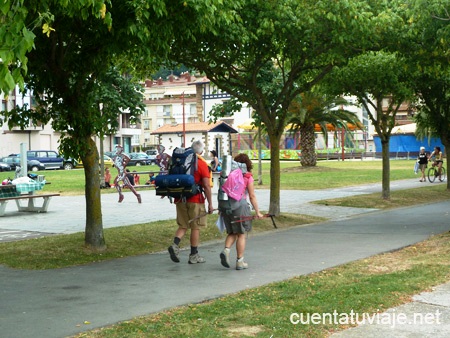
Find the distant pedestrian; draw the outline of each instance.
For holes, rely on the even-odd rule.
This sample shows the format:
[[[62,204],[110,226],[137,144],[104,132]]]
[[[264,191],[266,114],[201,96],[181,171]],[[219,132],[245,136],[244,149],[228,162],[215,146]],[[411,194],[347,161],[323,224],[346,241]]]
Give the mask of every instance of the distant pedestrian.
[[[420,151],[418,157],[419,169],[421,173],[421,177],[419,181],[421,182],[425,182],[425,169],[427,168],[428,160],[428,156],[426,152],[425,151],[425,147],[420,147]]]
[[[168,170],[169,164],[171,157],[169,154],[165,153],[165,147],[162,145],[158,145],[157,148],[158,154],[156,157],[156,162],[157,164],[160,168],[160,174],[167,174]]]
[[[117,145],[115,155],[113,160],[114,164],[118,171],[118,174],[114,180],[114,185],[119,194],[119,204],[123,201],[124,197],[121,186],[119,183],[121,180],[126,188],[127,186],[136,196],[138,200],[138,203],[141,203],[141,196],[137,192],[133,186],[134,180],[132,173],[131,175],[131,180],[127,175],[126,167],[130,159],[127,155],[123,153],[123,148],[121,145]]]
[[[212,172],[221,171],[221,169],[220,162],[218,158],[217,153],[215,150],[211,150],[210,152],[210,156],[212,160],[211,161],[210,165]]]

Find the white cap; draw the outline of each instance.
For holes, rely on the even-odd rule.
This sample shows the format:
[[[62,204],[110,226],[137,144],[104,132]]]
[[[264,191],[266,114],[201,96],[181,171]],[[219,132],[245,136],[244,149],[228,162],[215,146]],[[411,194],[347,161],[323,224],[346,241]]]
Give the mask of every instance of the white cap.
[[[425,147],[421,146],[423,147],[420,147],[420,150],[425,150]]]

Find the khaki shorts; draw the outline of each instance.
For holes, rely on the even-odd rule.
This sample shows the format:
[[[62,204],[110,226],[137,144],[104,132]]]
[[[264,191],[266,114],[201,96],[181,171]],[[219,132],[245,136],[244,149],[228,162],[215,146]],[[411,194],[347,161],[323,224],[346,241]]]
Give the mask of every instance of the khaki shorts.
[[[207,225],[206,209],[204,203],[193,203],[189,202],[185,203],[181,202],[176,204],[177,219],[177,223],[180,228],[186,229],[190,228],[191,229],[198,229],[203,226]],[[205,216],[197,219],[189,223],[189,221],[200,215],[205,215]]]

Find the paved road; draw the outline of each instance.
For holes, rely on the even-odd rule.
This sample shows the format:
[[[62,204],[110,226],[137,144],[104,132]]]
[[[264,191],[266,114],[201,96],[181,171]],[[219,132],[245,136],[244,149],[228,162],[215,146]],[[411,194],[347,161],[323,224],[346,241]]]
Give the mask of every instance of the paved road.
[[[85,196],[61,196],[52,198],[47,213],[39,214],[18,212],[14,203],[9,203],[6,209],[7,216],[0,218],[0,241],[8,241],[26,237],[37,237],[48,234],[57,233],[71,233],[85,231]],[[175,215],[175,207],[166,199],[155,196],[154,190],[141,190],[143,204],[138,204],[134,195],[130,192],[126,192],[123,203],[117,203],[117,194],[102,194],[102,208],[104,228],[136,224],[165,219],[173,219]],[[381,184],[370,184],[359,186],[338,188],[334,189],[297,191],[291,190],[281,191],[281,212],[290,212],[320,216],[334,219],[338,219],[372,211],[371,209],[331,207],[310,204],[311,201],[350,196],[375,192],[381,192]],[[392,181],[391,190],[404,189],[423,186],[423,184],[415,180]],[[261,210],[269,210],[269,190],[258,190],[257,195]]]
[[[272,232],[268,235],[250,236],[246,256],[251,268],[243,271],[227,270],[220,265],[218,255],[222,248],[222,243],[210,243],[201,246],[200,250],[207,260],[206,264],[194,265],[187,264],[188,251],[181,252],[182,262],[177,264],[171,262],[167,253],[151,254],[63,269],[42,271],[23,271],[0,267],[0,325],[2,338],[53,337],[63,337],[94,328],[108,325],[137,316],[159,311],[180,305],[199,302],[241,290],[313,272],[383,252],[394,250],[423,240],[432,235],[450,230],[450,201],[424,206],[387,211],[369,212],[364,214],[346,213],[342,207],[338,217],[324,223]],[[107,227],[125,223],[122,216],[126,211],[136,213],[136,219],[146,220],[159,214],[168,218],[173,218],[173,211],[168,202],[151,196],[149,191],[142,205],[138,205],[131,195],[127,195],[122,205],[114,204],[115,214],[105,217]],[[40,231],[74,232],[83,227],[83,217],[70,218],[82,212],[83,206],[81,201],[73,203],[74,197],[63,199],[67,201],[65,222],[60,224],[59,211],[54,210],[46,215],[35,215],[34,219],[49,215],[48,224],[32,225]],[[306,196],[304,192],[286,192],[282,193],[282,200],[298,210],[307,202],[315,199],[369,192],[377,186],[328,190],[324,195],[314,191]],[[26,219],[28,215],[20,214],[5,218],[14,220],[15,227],[24,231],[31,227]],[[104,195],[103,202],[113,204],[115,195]],[[309,213],[322,214],[309,205]],[[183,283],[183,289],[190,292],[179,292],[181,279]],[[422,219],[432,220],[423,224]],[[280,321],[290,319],[280,317]]]

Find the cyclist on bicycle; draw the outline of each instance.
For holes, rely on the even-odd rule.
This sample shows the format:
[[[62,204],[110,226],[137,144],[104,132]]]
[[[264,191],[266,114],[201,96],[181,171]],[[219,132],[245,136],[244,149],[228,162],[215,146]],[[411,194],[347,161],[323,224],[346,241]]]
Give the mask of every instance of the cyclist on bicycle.
[[[435,150],[430,154],[429,160],[431,161],[431,160],[434,155],[434,161],[432,165],[433,166],[438,166],[439,180],[442,181],[441,176],[441,174],[442,170],[441,170],[443,163],[443,155],[439,146],[437,146],[433,149]]]

